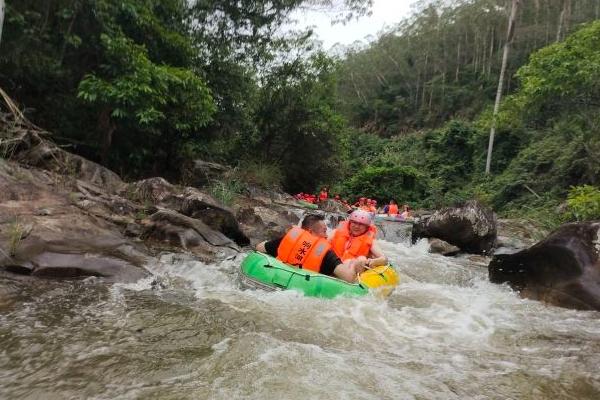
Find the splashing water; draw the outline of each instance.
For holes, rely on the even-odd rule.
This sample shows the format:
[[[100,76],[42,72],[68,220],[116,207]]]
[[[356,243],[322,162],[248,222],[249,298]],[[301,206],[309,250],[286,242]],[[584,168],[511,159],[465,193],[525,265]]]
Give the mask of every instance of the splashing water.
[[[428,254],[425,241],[412,246],[382,242],[382,247],[401,274],[402,283],[387,300],[368,298],[325,300],[304,297],[294,292],[267,292],[240,288],[237,269],[244,255],[218,264],[202,264],[182,254],[165,254],[149,267],[155,276],[135,284],[104,286],[92,278],[75,282],[18,280],[0,276],[0,311],[0,398],[76,398],[109,399],[115,398],[220,399],[542,399],[549,398],[600,399],[600,313],[572,311],[521,299],[507,287],[488,283],[485,263]]]

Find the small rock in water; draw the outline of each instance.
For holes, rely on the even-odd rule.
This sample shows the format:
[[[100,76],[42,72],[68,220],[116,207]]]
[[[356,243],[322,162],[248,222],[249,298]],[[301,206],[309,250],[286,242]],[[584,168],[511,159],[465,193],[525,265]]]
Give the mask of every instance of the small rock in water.
[[[434,238],[430,238],[429,241],[430,248],[428,252],[436,254],[441,254],[445,256],[453,256],[460,252],[460,248],[451,244],[440,239]]]

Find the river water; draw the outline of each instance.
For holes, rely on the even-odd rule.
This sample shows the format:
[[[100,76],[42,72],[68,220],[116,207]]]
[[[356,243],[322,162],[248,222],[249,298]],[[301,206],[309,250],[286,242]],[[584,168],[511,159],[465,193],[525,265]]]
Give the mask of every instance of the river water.
[[[164,255],[150,268],[156,277],[130,285],[103,285],[90,278],[82,281],[20,280],[4,276],[0,282],[0,370],[0,399],[457,399],[600,399],[600,313],[566,310],[519,298],[511,289],[487,282],[486,260],[454,259],[428,254],[425,242],[412,246],[382,242],[382,246],[401,274],[402,283],[386,301],[374,298],[323,300],[307,298],[293,292],[265,292],[240,288],[236,269],[244,255],[218,264],[207,265],[176,254]]]

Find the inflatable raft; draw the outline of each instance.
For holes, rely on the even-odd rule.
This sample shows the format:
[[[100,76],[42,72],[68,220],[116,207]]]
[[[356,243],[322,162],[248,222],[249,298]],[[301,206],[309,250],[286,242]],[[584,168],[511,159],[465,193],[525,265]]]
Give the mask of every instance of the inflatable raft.
[[[333,298],[339,296],[362,296],[372,292],[379,296],[387,297],[399,282],[398,275],[392,266],[380,266],[363,272],[356,283],[350,283],[336,278],[311,271],[290,266],[268,255],[257,252],[251,252],[243,261],[240,267],[242,283],[246,286],[263,289],[268,291],[281,290],[297,290],[307,296],[327,298]]]
[[[409,223],[411,224],[415,222],[414,218],[402,218],[398,216],[389,216],[386,214],[376,214],[375,217],[375,221],[387,221],[396,222]]]
[[[318,205],[302,200],[297,200],[300,206],[309,209],[317,209],[318,207]]]

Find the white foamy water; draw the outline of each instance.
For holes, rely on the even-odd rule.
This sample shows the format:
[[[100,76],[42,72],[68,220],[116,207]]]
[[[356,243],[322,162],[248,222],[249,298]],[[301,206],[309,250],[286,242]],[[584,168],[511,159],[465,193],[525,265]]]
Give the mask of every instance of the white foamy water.
[[[22,284],[22,300],[1,315],[0,398],[50,398],[285,399],[544,399],[549,398],[600,399],[600,313],[566,310],[519,298],[509,287],[489,284],[485,259],[451,258],[428,254],[425,241],[412,246],[382,242],[382,246],[401,275],[401,284],[388,299],[366,298],[325,300],[305,297],[295,292],[267,292],[241,288],[237,273],[243,255],[219,264],[203,264],[183,255],[165,255],[149,268],[156,276],[131,285],[116,285],[106,288],[90,280],[77,282],[46,282],[42,285]]]

